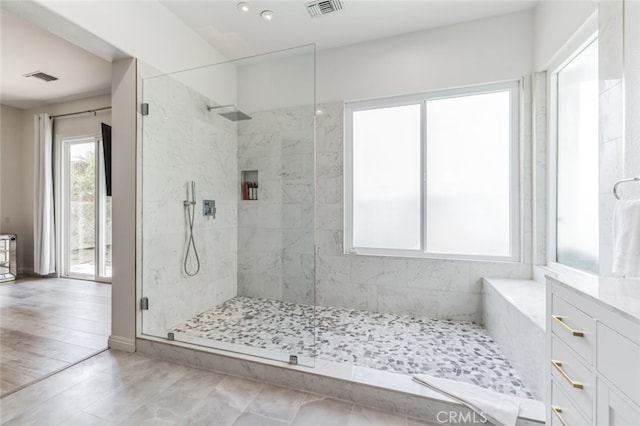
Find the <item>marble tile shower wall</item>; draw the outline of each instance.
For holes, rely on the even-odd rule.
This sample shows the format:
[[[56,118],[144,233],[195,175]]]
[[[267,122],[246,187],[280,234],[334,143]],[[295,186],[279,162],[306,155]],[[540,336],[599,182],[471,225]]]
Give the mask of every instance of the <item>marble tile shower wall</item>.
[[[531,201],[530,141],[531,135],[530,114],[523,113],[528,118],[521,135],[525,141],[522,151],[523,173],[521,177],[523,215],[524,263],[477,262],[431,259],[414,259],[347,255],[343,254],[343,103],[338,102],[317,106],[324,113],[317,117],[316,130],[317,145],[316,182],[317,215],[316,220],[316,258],[317,300],[320,305],[367,310],[377,312],[412,314],[429,317],[476,321],[481,321],[481,277],[527,278],[531,277]],[[524,110],[531,107],[531,100],[528,94],[522,98]]]
[[[534,145],[532,152],[533,190],[532,199],[534,203],[532,225],[535,230],[533,244],[533,265],[546,265],[547,261],[547,149],[547,113],[548,109],[547,94],[547,71],[533,73],[532,79],[532,90],[533,134],[532,138]]]
[[[612,217],[615,201],[612,190],[615,181],[623,177],[624,157],[625,150],[623,132],[624,99],[623,70],[623,26],[624,13],[623,4],[621,0],[606,2],[600,2],[599,7],[598,25],[599,51],[599,99],[599,156],[600,172],[599,220],[600,224],[599,241],[600,274],[607,276],[611,275],[613,246],[612,241]]]
[[[237,265],[236,251],[237,245],[237,147],[236,124],[206,109],[209,99],[171,77],[166,76],[144,80],[143,92],[145,101],[150,104],[150,114],[143,118],[142,159],[142,294],[149,298],[150,309],[144,312],[142,324],[144,334],[166,337],[169,328],[236,295]],[[196,206],[194,236],[201,263],[200,273],[193,277],[186,276],[182,267],[187,244],[187,219],[183,202],[187,196],[187,181],[196,181]],[[217,214],[214,220],[202,216],[202,199],[216,200]]]
[[[251,112],[252,120],[239,122],[238,135],[238,165],[240,172],[258,170],[258,200],[239,200],[238,245],[238,295],[257,297],[297,303],[314,304],[314,136],[313,117],[314,111],[312,107],[294,107],[277,110]]]

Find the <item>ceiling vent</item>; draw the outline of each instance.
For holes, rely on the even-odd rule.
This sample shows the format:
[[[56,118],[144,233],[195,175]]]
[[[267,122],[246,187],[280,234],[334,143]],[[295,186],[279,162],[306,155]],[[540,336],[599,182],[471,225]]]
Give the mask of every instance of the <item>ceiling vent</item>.
[[[322,0],[320,1],[316,1],[306,4],[309,13],[312,18],[318,17],[324,15],[335,12],[343,8],[341,0]]]
[[[48,82],[58,80],[58,78],[48,74],[38,71],[30,73],[23,75],[26,77],[34,77],[42,80],[46,82]]]

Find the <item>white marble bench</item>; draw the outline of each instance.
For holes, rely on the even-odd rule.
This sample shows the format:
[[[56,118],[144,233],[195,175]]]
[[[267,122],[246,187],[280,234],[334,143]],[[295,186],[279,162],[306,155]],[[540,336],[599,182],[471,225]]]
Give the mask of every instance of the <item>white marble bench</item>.
[[[531,280],[499,279],[483,278],[483,322],[489,334],[497,343],[513,367],[538,400],[543,399],[544,389],[545,355],[544,351],[545,341],[545,283]]]

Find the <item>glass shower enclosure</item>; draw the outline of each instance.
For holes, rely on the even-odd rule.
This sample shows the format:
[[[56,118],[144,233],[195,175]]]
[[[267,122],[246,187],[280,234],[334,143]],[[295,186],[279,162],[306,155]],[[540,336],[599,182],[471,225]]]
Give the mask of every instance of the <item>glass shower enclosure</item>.
[[[305,46],[189,70],[142,79],[143,116],[139,166],[141,198],[140,224],[141,312],[140,335],[304,365],[313,365],[315,346],[315,262],[314,247],[315,153],[315,46]]]

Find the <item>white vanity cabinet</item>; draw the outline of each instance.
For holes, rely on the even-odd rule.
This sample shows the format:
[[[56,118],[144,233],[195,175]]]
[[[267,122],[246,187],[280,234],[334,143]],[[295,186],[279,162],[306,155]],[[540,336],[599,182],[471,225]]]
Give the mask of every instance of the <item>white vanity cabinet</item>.
[[[640,407],[621,394],[615,387],[599,381],[598,384],[598,400],[597,413],[598,411],[597,425],[602,426],[637,426],[640,422]]]
[[[547,276],[547,334],[549,379],[548,384],[549,405],[547,419],[547,424],[564,426],[585,425],[623,425],[640,426],[640,281],[607,278],[583,277],[557,278]]]

